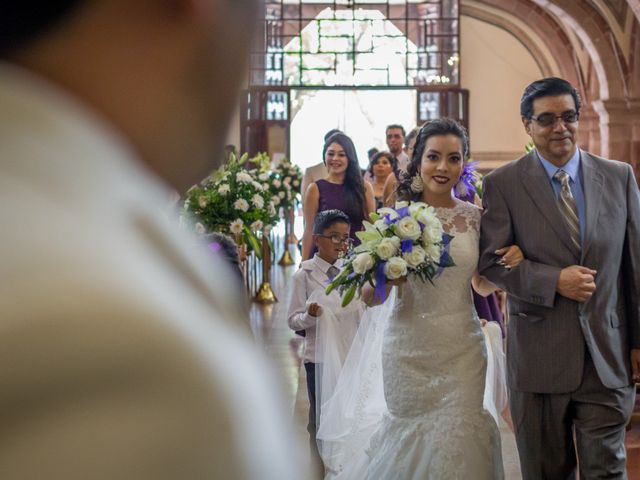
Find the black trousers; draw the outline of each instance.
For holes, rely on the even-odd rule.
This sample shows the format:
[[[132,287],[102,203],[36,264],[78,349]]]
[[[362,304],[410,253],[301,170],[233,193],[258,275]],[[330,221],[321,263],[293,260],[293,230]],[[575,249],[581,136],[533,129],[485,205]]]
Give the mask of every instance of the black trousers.
[[[315,363],[305,362],[304,365],[306,373],[307,383],[307,390],[309,401],[309,413],[307,431],[309,432],[310,440],[310,448],[312,460],[322,466],[322,463],[318,448],[316,437],[317,429],[317,421],[320,412],[316,410],[317,406],[316,397],[316,369],[319,365]]]

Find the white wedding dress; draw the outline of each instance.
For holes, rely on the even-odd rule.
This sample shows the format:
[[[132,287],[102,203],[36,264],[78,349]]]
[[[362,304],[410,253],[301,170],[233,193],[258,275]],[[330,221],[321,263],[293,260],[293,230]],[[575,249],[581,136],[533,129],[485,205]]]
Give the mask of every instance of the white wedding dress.
[[[449,249],[456,265],[445,269],[432,285],[411,277],[397,295],[392,295],[379,311],[363,318],[362,328],[369,329],[357,336],[335,390],[334,398],[328,399],[323,408],[318,436],[328,478],[357,480],[368,479],[498,480],[504,478],[499,433],[495,420],[483,407],[487,358],[484,336],[474,308],[470,285],[477,264],[480,210],[473,205],[459,201],[453,209],[435,209],[446,231],[454,236]],[[376,390],[376,378],[381,378],[381,393]]]

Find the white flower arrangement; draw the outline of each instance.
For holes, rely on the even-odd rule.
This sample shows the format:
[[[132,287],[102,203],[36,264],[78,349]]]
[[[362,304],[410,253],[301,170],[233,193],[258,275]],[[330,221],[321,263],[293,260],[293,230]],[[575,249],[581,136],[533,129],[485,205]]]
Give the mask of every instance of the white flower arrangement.
[[[363,222],[365,230],[355,233],[362,242],[350,254],[342,270],[326,288],[327,295],[335,288],[339,288],[343,294],[342,306],[346,306],[362,288],[366,282],[375,287],[375,294],[381,301],[385,300],[387,282],[411,275],[432,283],[445,267],[453,266],[454,262],[448,252],[448,247],[453,237],[445,233],[433,207],[421,202],[398,202],[394,208],[383,208],[370,216],[373,223]]]
[[[256,170],[246,170],[250,163],[246,154],[238,159],[233,155],[229,157],[229,162],[208,177],[199,185],[192,187],[187,193],[183,213],[193,219],[187,223],[193,224],[195,230],[200,233],[219,232],[233,234],[238,242],[245,243],[249,249],[255,251],[257,258],[261,257],[261,248],[256,233],[263,232],[267,226],[277,223],[278,219],[272,200],[272,194],[267,183],[267,188],[257,181],[261,173]],[[262,155],[261,162],[266,164],[267,156]],[[272,174],[265,172],[267,178]]]

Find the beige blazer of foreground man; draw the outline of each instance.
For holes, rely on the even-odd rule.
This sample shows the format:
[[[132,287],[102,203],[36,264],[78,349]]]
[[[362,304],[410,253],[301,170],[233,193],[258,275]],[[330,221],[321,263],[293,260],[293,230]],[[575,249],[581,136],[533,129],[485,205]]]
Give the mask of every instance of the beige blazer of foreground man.
[[[210,282],[212,272],[224,280],[224,265],[213,265],[185,250],[194,240],[179,235],[158,212],[170,194],[138,161],[126,142],[80,103],[46,83],[12,67],[0,66],[0,353],[0,479],[80,480],[249,479],[300,480],[281,403],[273,392],[279,385],[264,360],[234,317],[233,302],[239,299],[226,280]]]

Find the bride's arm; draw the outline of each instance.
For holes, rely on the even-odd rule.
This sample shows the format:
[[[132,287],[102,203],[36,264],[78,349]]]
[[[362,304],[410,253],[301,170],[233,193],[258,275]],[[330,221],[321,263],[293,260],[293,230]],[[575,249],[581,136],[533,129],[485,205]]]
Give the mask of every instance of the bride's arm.
[[[524,256],[520,248],[516,245],[512,245],[508,247],[504,247],[494,252],[501,257],[498,263],[508,269],[516,267],[524,260]],[[475,291],[480,295],[486,297],[498,289],[498,287],[483,276],[480,276],[476,270],[472,278],[472,285]]]
[[[362,288],[361,295],[361,299],[368,307],[372,307],[380,305],[385,301],[379,298],[375,295],[375,290],[371,285],[367,283]],[[399,286],[406,282],[406,277],[402,277],[399,279],[387,281],[386,286],[385,299],[388,298],[392,287],[395,286]]]

